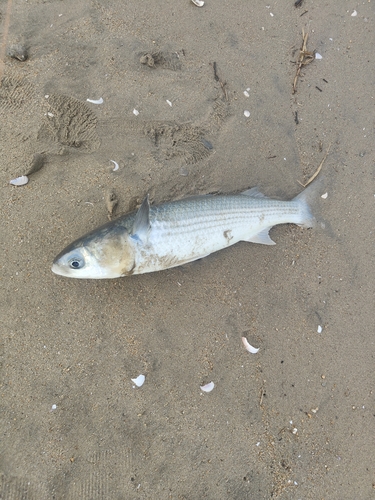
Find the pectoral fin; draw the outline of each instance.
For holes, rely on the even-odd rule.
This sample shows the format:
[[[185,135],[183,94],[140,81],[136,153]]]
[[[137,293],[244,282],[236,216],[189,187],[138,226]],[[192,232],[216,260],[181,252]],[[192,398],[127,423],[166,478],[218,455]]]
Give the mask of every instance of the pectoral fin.
[[[150,206],[149,202],[148,195],[147,195],[137,212],[135,218],[131,234],[131,238],[140,241],[144,244],[147,240],[149,231],[151,227],[149,217]]]
[[[268,227],[257,234],[246,240],[246,241],[256,243],[268,245],[275,245],[276,243],[271,239],[269,235],[269,231],[272,227]]]

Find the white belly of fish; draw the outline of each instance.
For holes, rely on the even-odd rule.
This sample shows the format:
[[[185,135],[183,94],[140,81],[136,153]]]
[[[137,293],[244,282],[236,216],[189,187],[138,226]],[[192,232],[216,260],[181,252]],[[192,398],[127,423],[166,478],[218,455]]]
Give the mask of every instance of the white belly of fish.
[[[268,230],[275,225],[285,223],[293,223],[303,225],[311,215],[306,204],[300,200],[282,201],[243,195],[233,196],[207,196],[197,197],[150,207],[150,229],[146,241],[136,241],[135,246],[135,266],[132,274],[137,274],[155,271],[178,266],[195,260],[232,245],[240,241],[247,241],[268,244],[274,244],[268,235]]]

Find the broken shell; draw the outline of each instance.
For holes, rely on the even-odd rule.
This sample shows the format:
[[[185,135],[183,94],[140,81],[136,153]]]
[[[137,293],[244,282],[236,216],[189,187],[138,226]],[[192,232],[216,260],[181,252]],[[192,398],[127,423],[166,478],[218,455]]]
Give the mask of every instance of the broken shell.
[[[321,194],[321,198],[326,199],[328,197],[328,193],[327,192],[322,195]]]
[[[245,96],[245,97],[249,97],[250,94],[249,93],[246,89],[243,93]]]
[[[211,382],[205,385],[201,386],[200,385],[200,389],[204,392],[210,392],[214,389],[215,385],[214,382],[211,381]]]
[[[139,111],[135,109],[133,109],[133,113],[136,117],[137,116],[139,115]]]
[[[23,175],[10,181],[10,184],[16,186],[21,186],[27,184],[29,180],[27,176]]]
[[[110,163],[111,161],[114,165],[114,168],[111,170],[116,171],[120,168],[119,167],[118,163],[113,160],[110,160]]]
[[[191,0],[195,5],[199,7],[203,7],[204,5],[204,1],[200,0]]]
[[[87,99],[88,102],[95,104],[102,104],[103,102],[103,98],[99,98],[101,99],[95,100]]]
[[[250,117],[250,111],[246,110],[244,111],[244,115],[246,118]]]
[[[318,333],[320,334],[320,332],[321,334],[323,329],[321,325],[318,325],[317,332]]]
[[[136,378],[131,380],[137,387],[141,387],[144,384],[145,380],[145,376],[141,374]]]
[[[247,337],[242,337],[242,342],[247,351],[253,354],[256,354],[259,350],[259,348],[256,348],[250,345],[246,338]]]
[[[172,107],[172,102],[168,100],[166,100],[167,104]]]
[[[320,60],[322,59],[322,55],[316,52],[315,55],[315,59]]]

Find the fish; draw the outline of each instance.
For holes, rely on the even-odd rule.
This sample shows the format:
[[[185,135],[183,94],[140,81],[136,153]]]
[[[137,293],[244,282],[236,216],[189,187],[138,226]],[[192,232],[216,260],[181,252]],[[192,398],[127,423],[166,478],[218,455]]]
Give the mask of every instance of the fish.
[[[109,279],[164,270],[185,264],[204,257],[242,241],[267,245],[276,244],[269,236],[270,228],[278,224],[293,223],[305,228],[316,227],[317,221],[309,207],[316,195],[316,181],[290,201],[284,201],[266,197],[256,187],[238,194],[198,195],[175,201],[166,202],[158,205],[150,205],[148,194],[144,199],[139,209],[111,221],[81,237],[66,247],[53,261],[52,270],[55,274],[70,278],[89,279]]]

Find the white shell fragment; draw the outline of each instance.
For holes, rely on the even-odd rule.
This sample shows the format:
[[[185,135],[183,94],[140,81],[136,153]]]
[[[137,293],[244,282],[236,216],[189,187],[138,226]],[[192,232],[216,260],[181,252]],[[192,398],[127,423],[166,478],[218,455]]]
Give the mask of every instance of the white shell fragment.
[[[327,192],[322,195],[321,196],[322,199],[326,199],[328,197],[328,193]]]
[[[139,115],[139,111],[135,109],[133,109],[133,113],[136,117],[137,116]]]
[[[27,184],[29,180],[27,176],[23,175],[10,181],[10,184],[16,186],[21,186]]]
[[[205,385],[201,386],[200,385],[200,389],[204,392],[210,392],[214,389],[215,385],[214,382],[211,381],[211,382]]]
[[[119,167],[118,163],[113,160],[110,160],[110,163],[111,161],[114,165],[114,168],[111,170],[116,171],[120,168]]]
[[[204,5],[204,1],[200,0],[190,0],[198,7],[203,7]]]
[[[140,387],[144,384],[145,380],[145,376],[142,374],[140,374],[137,378],[133,379],[131,379],[134,384],[138,387]]]
[[[242,337],[242,342],[247,351],[253,354],[256,354],[259,350],[259,348],[256,348],[250,345],[246,338],[247,337]]]
[[[246,118],[250,117],[250,111],[246,110],[244,111],[244,115]]]
[[[356,17],[357,15],[357,11],[355,10],[354,9],[351,15],[351,17]]]
[[[249,93],[246,89],[243,93],[245,96],[245,97],[249,97],[250,94]]]
[[[102,104],[103,102],[103,98],[101,98],[97,100],[87,99],[88,102],[95,104]]]
[[[168,100],[166,100],[167,104],[172,107],[172,102]]]
[[[320,334],[320,332],[321,334],[323,329],[321,325],[318,325],[317,332],[318,333]]]
[[[315,55],[315,59],[320,60],[322,59],[322,55],[321,54],[316,52]]]
[[[57,409],[57,405],[55,404],[53,404],[51,408],[51,411],[53,411]]]

